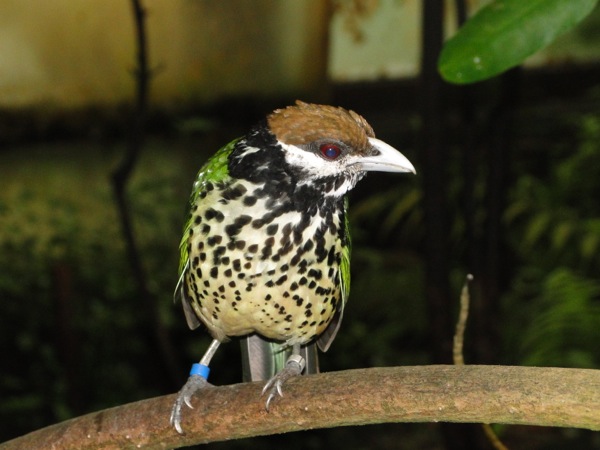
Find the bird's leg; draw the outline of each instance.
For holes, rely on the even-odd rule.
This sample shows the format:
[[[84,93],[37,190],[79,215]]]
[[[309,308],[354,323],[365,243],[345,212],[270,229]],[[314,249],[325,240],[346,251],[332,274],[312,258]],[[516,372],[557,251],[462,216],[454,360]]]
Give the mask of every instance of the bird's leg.
[[[199,362],[193,365],[188,379],[179,392],[176,400],[173,406],[170,418],[171,425],[181,434],[183,433],[181,426],[181,410],[184,404],[193,409],[191,402],[192,395],[197,391],[212,386],[207,380],[210,371],[209,364],[220,344],[217,339],[213,339],[209,347]]]
[[[301,375],[306,365],[305,359],[300,354],[300,344],[294,344],[292,348],[292,353],[287,360],[285,367],[268,381],[264,387],[261,396],[268,392],[269,392],[265,407],[268,412],[270,404],[273,399],[278,396],[283,396],[282,386],[290,377]]]

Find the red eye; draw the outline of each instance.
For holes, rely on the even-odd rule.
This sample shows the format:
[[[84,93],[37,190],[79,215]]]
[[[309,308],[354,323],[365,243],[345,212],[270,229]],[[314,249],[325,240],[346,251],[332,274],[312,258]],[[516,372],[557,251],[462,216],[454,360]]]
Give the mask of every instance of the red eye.
[[[323,157],[329,160],[333,160],[337,159],[340,155],[341,153],[341,149],[337,146],[333,144],[323,144],[319,147],[321,153]]]

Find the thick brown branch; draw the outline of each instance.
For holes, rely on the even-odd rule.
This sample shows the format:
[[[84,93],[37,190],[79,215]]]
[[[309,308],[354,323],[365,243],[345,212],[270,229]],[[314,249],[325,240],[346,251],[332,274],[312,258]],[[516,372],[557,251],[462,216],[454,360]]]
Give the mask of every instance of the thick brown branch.
[[[468,365],[464,366],[428,366],[362,369],[308,376],[290,380],[284,388],[286,396],[273,404],[269,413],[264,410],[264,398],[259,397],[262,385],[256,382],[209,389],[193,401],[195,409],[185,410],[183,424],[186,435],[178,435],[169,424],[169,414],[175,394],[146,400],[90,414],[39,430],[1,445],[0,450],[19,449],[87,449],[168,448],[224,440],[318,428],[393,422],[476,422],[574,427],[600,430],[600,374],[599,370]]]

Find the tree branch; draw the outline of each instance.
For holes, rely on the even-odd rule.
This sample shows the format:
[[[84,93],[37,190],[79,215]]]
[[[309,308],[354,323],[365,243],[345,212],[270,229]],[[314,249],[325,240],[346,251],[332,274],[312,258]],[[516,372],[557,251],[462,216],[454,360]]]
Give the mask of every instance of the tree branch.
[[[128,259],[139,296],[139,304],[144,312],[146,305],[151,305],[150,312],[152,316],[157,346],[164,366],[172,382],[176,385],[181,384],[180,368],[174,355],[176,354],[171,343],[165,326],[160,316],[160,310],[156,296],[151,292],[140,252],[135,230],[129,201],[127,197],[127,185],[135,168],[146,138],[146,126],[150,86],[152,75],[148,60],[148,45],[146,29],[146,11],[141,0],[131,0],[131,4],[134,18],[136,50],[136,66],[134,72],[136,85],[135,106],[131,123],[129,129],[127,148],[120,163],[112,173],[112,185],[124,240],[127,249]]]
[[[0,445],[0,450],[23,449],[86,449],[167,448],[316,428],[396,422],[432,422],[495,423],[571,427],[600,430],[600,370],[497,366],[430,366],[363,369],[313,375],[289,380],[284,389],[285,397],[276,401],[268,414],[264,408],[264,398],[259,397],[262,383],[247,383],[209,389],[193,399],[195,409],[183,411],[185,435],[178,435],[169,423],[169,415],[176,394],[141,401],[90,414],[48,427]]]

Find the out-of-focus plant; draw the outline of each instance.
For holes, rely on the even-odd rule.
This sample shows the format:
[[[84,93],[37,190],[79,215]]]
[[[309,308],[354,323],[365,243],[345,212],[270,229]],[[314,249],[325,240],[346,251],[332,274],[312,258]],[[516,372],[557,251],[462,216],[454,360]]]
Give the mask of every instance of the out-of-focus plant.
[[[547,179],[525,174],[519,177],[510,195],[510,202],[505,215],[508,226],[518,232],[511,234],[515,250],[521,257],[526,258],[534,253],[540,256],[539,265],[549,268],[559,260],[566,262],[572,267],[587,271],[600,266],[599,248],[600,242],[600,207],[594,194],[600,190],[600,115],[586,115],[580,118],[580,145],[563,159],[554,161]]]
[[[521,175],[510,194],[510,202],[505,217],[512,249],[518,261],[511,289],[505,299],[504,313],[507,318],[505,335],[507,348],[520,349],[513,362],[536,365],[559,365],[575,367],[599,367],[596,344],[600,338],[600,282],[598,276],[600,261],[598,254],[600,242],[600,207],[594,195],[600,191],[600,116],[587,114],[578,118],[580,144],[564,152],[565,156],[554,161],[546,176]]]
[[[596,6],[598,0],[493,0],[482,8],[470,19],[463,26],[445,45],[440,57],[438,65],[440,73],[447,81],[459,84],[472,83],[490,78],[520,64],[529,56],[549,45],[557,36],[574,27],[586,17]]]
[[[600,358],[597,351],[597,344],[600,339],[600,282],[580,276],[568,269],[558,268],[545,277],[539,297],[535,298],[531,309],[530,324],[523,335],[520,347],[523,357],[522,364],[542,366],[547,365],[569,367],[592,368],[600,366]]]
[[[3,400],[0,405],[0,420],[11,425],[9,429],[0,429],[0,433],[23,433],[86,411],[95,410],[151,396],[160,393],[162,369],[157,360],[148,356],[155,353],[151,322],[140,312],[111,195],[103,169],[104,157],[88,156],[74,163],[55,156],[49,162],[39,158],[37,164],[28,168],[27,176],[14,174],[30,163],[16,164],[12,173],[4,179],[4,188],[0,198],[0,298],[2,302],[0,336],[0,352],[10,358],[0,374],[0,388]],[[142,163],[144,170],[132,180],[131,192],[137,206],[133,215],[144,252],[144,263],[152,275],[151,288],[161,300],[161,312],[166,323],[175,323],[173,317],[182,313],[170,301],[176,280],[177,249],[185,202],[174,189],[180,168],[177,163],[160,157],[160,164],[151,163],[158,158],[154,154]]]

